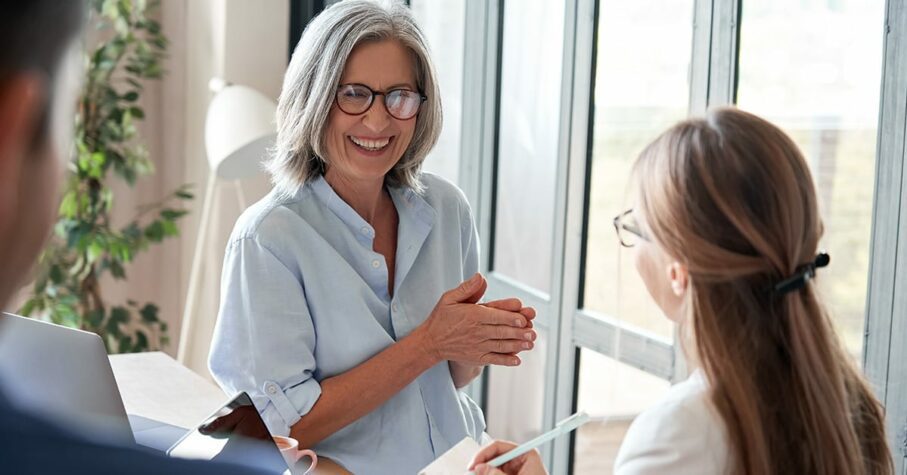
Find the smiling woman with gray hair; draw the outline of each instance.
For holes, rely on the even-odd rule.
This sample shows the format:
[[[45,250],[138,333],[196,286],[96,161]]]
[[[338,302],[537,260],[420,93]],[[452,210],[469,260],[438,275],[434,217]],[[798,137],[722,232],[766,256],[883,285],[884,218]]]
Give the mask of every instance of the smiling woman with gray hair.
[[[356,473],[415,473],[466,436],[479,439],[486,425],[480,409],[461,390],[489,364],[517,366],[520,352],[533,348],[536,335],[531,324],[536,312],[513,298],[478,304],[488,284],[478,271],[478,239],[471,211],[461,191],[442,178],[420,171],[421,164],[437,140],[441,127],[441,99],[423,35],[405,5],[349,0],[331,6],[311,22],[295,50],[278,104],[278,143],[268,167],[276,189],[242,214],[229,241],[224,266],[221,307],[209,360],[211,372],[226,392],[248,391],[273,433],[291,436]]]

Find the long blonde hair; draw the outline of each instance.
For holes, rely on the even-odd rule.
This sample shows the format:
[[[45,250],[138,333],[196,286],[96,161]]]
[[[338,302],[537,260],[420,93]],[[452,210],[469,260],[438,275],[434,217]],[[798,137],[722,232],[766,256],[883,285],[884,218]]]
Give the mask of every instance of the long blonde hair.
[[[689,268],[689,278],[681,333],[710,383],[710,400],[725,425],[731,443],[732,473],[888,474],[894,470],[885,438],[883,408],[838,340],[829,317],[818,300],[813,282],[784,295],[772,291],[773,285],[794,274],[803,265],[814,260],[823,230],[812,180],[807,164],[793,141],[771,123],[735,108],[712,109],[705,118],[685,121],[668,130],[645,149],[635,165],[634,175],[638,185],[637,209],[641,223],[657,245]]]

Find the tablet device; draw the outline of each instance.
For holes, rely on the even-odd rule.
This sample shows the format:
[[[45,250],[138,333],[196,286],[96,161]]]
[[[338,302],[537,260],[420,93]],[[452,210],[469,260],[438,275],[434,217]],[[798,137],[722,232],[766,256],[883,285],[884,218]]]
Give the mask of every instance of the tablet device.
[[[278,447],[274,442],[270,433],[247,393],[241,392],[173,445],[167,452],[172,457],[209,460],[250,467],[278,474],[291,473]]]

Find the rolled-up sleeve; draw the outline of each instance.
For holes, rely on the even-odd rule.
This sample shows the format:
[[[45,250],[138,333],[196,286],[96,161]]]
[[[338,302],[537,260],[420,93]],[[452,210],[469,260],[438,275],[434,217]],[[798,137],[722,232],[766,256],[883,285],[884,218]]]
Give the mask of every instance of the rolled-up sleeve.
[[[287,435],[294,424],[311,409],[321,394],[320,384],[315,378],[316,364],[314,355],[316,340],[315,328],[307,305],[301,277],[295,267],[282,262],[271,250],[253,237],[235,240],[227,247],[221,285],[221,304],[209,357],[209,368],[217,383],[231,395],[244,390],[250,395],[272,433]]]

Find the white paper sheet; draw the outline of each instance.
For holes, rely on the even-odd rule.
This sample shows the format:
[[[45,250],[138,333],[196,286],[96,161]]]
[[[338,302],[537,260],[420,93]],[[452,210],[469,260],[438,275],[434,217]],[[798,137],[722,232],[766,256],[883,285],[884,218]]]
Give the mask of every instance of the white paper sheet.
[[[468,471],[467,468],[469,463],[481,447],[471,437],[466,437],[440,457],[420,471],[418,475],[462,475]]]

